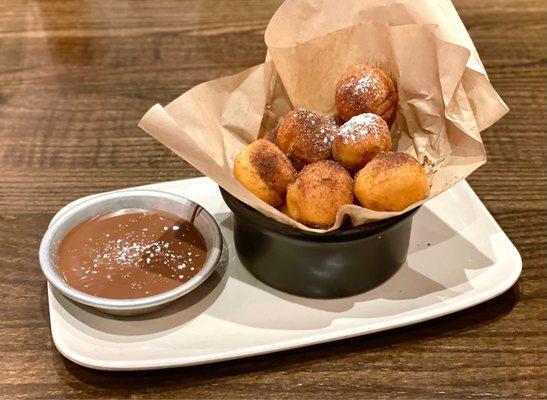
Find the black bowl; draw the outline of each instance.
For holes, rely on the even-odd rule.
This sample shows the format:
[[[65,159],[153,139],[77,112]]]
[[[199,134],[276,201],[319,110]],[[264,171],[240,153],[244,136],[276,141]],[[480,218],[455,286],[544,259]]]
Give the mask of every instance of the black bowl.
[[[256,278],[268,285],[282,291],[301,296],[316,298],[338,298],[358,294],[374,288],[387,280],[401,267],[407,256],[413,215],[416,209],[396,217],[356,227],[348,227],[322,234],[302,231],[280,223],[265,216],[220,188],[222,197],[234,215],[234,239],[237,252],[242,263]]]

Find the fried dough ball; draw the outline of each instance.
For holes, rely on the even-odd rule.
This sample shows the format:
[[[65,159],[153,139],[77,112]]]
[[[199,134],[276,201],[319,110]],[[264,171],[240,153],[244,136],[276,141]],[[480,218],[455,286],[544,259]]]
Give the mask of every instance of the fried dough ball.
[[[240,182],[251,192],[264,201],[274,207],[279,207],[284,203],[287,185],[296,179],[296,171],[284,153],[275,144],[263,139],[259,139],[250,144],[235,158],[234,169],[234,176]]]
[[[362,206],[372,210],[381,211],[401,211],[413,204],[427,197],[429,190],[429,182],[426,172],[416,159],[407,153],[399,152],[388,152],[379,154],[373,159],[356,175],[354,188],[356,197]]]
[[[290,216],[286,202],[279,208],[279,211],[286,215],[290,217]]]
[[[339,128],[343,123],[343,122],[339,117],[338,115],[328,115],[327,118],[334,126],[335,128]]]
[[[306,165],[317,161],[329,159],[332,155],[331,150],[332,141],[337,131],[335,120],[332,116],[326,116],[320,113],[303,109],[296,109],[289,112],[280,125],[277,134],[276,142],[279,147],[289,158],[298,171]]]
[[[372,113],[381,116],[390,127],[395,119],[398,97],[396,88],[392,80],[379,68],[365,64],[358,64],[349,68],[340,78],[336,86],[335,101],[339,116],[344,122],[357,115],[365,113]]]
[[[343,204],[353,204],[353,182],[351,177],[342,165],[332,160],[326,160],[306,165],[298,175],[296,180],[288,186],[287,191],[286,203],[289,216],[297,221],[312,227],[327,228],[333,225],[336,219],[337,211]]]
[[[359,171],[362,168],[379,153],[391,150],[392,143],[389,129],[386,122],[380,117],[374,114],[367,113],[355,116],[340,127],[339,132],[333,141],[332,150],[334,159],[340,162],[351,172]]]

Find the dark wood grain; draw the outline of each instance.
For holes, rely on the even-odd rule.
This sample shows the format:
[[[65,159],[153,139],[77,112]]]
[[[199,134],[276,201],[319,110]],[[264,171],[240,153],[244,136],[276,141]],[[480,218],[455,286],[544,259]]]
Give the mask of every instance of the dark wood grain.
[[[545,24],[547,14],[544,0],[456,1],[456,6],[470,32],[493,83],[512,111],[483,135],[490,160],[468,180],[523,256],[523,272],[518,285],[494,300],[450,316],[398,330],[283,353],[201,367],[137,373],[107,373],[82,368],[64,359],[54,348],[49,331],[45,282],[38,265],[36,248],[53,213],[69,201],[96,192],[199,175],[199,173],[135,127],[143,112],[156,102],[165,103],[199,82],[230,74],[261,62],[266,54],[262,36],[267,22],[281,1],[241,0],[68,1],[4,0],[0,2],[0,394],[1,398],[323,398],[327,399],[378,398],[546,398],[545,261],[547,257],[547,186],[545,122],[546,56]]]

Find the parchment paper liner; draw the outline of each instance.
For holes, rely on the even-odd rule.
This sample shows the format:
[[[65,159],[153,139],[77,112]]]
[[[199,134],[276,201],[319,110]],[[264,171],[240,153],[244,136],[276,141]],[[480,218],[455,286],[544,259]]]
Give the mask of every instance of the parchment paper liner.
[[[424,163],[430,174],[431,189],[429,199],[453,186],[487,161],[479,132],[503,116],[508,109],[491,85],[478,55],[469,36],[450,1],[417,0],[407,1],[375,1],[345,0],[343,8],[337,0],[287,0],[272,17],[265,34],[268,51],[265,63],[251,68],[238,74],[203,83],[191,89],[164,107],[155,104],[141,119],[139,126],[236,197],[271,218],[303,230],[318,232],[327,231],[309,228],[293,220],[254,196],[232,176],[233,159],[245,146],[270,129],[293,107],[301,107],[334,114],[334,84],[346,68],[356,63],[369,63],[379,66],[397,82],[399,101],[396,124],[392,130],[395,149],[410,153]],[[330,230],[338,228],[345,215],[349,216],[354,226],[398,215],[418,206],[422,201],[401,212],[376,212],[353,204],[339,208],[335,225]]]

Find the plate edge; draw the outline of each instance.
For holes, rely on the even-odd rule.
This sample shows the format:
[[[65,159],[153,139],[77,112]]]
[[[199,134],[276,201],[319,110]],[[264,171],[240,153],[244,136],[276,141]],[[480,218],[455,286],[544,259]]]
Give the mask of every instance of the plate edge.
[[[57,329],[51,322],[51,288],[48,283],[48,308],[50,312],[50,325],[52,340],[55,347],[65,358],[79,365],[92,369],[110,371],[128,371],[151,370],[193,366],[214,363],[267,354],[316,345],[395,329],[431,320],[472,307],[485,302],[501,294],[513,286],[520,276],[522,269],[522,259],[518,250],[505,233],[469,184],[464,180],[466,188],[478,202],[485,213],[498,228],[509,244],[514,260],[510,263],[514,266],[511,274],[497,286],[453,305],[427,312],[417,318],[403,318],[398,323],[387,326],[383,323],[377,327],[369,330],[364,330],[360,327],[346,330],[340,335],[340,331],[327,334],[320,334],[318,340],[305,343],[306,337],[287,341],[276,344],[274,349],[271,344],[252,347],[243,352],[231,351],[217,354],[214,358],[202,356],[191,359],[165,359],[160,362],[144,365],[142,361],[133,363],[124,361],[122,365],[116,365],[122,362],[97,362],[72,351],[57,339]],[[187,179],[170,181],[135,187],[136,188],[155,186],[167,183],[195,180],[210,180],[207,176]],[[52,221],[62,212],[76,203],[96,195],[90,195],[77,199],[60,209],[52,219]],[[119,190],[134,189],[133,187]]]

